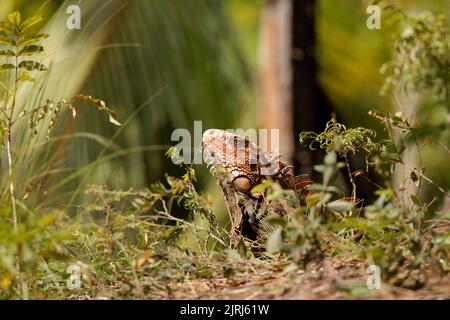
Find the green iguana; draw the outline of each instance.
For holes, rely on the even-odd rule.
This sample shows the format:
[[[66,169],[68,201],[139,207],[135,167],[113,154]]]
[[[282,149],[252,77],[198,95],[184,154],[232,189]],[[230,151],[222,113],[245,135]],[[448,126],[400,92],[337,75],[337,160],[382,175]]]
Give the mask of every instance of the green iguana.
[[[280,160],[281,156],[266,153],[248,138],[218,129],[209,129],[203,133],[203,149],[205,162],[218,181],[223,193],[231,221],[231,238],[233,243],[242,235],[253,240],[271,231],[271,226],[265,221],[267,217],[270,203],[265,198],[263,193],[251,193],[252,188],[267,180],[279,183],[285,189],[291,189],[296,191],[297,195],[304,196],[307,192],[306,187],[312,182],[302,177],[295,177],[293,173],[293,167]]]

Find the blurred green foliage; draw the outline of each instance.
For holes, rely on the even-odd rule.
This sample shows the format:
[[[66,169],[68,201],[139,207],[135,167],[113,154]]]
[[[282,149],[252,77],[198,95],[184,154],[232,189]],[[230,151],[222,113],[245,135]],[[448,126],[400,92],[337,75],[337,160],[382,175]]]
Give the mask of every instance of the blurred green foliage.
[[[251,108],[245,101],[252,91],[248,67],[241,53],[240,45],[233,32],[222,1],[148,1],[136,0],[128,3],[107,29],[108,37],[103,49],[99,52],[95,66],[84,86],[91,95],[108,97],[109,103],[115,106],[119,115],[124,118],[135,112],[139,112],[128,124],[114,142],[127,147],[146,146],[161,146],[157,152],[145,152],[127,155],[121,159],[106,163],[92,173],[90,182],[105,183],[112,186],[142,186],[158,179],[162,173],[176,170],[172,164],[162,157],[164,149],[175,142],[170,141],[171,132],[176,128],[186,128],[192,131],[194,120],[202,120],[204,129],[211,127],[233,127],[239,116]],[[87,163],[94,160],[98,152],[98,147],[91,143],[76,149],[70,163]],[[96,133],[106,136],[112,136],[113,132],[99,124],[98,116],[86,112],[82,128],[96,128]],[[144,105],[141,111],[136,111]],[[122,172],[119,177],[116,172]]]
[[[402,35],[394,40],[395,59],[385,64],[382,68],[383,73],[388,72],[389,76],[385,79],[385,83],[382,89],[383,94],[390,89],[396,89],[401,90],[408,94],[420,92],[428,92],[447,105],[450,112],[450,32],[446,17],[444,15],[436,16],[427,11],[417,17],[407,18]]]
[[[434,19],[433,16],[442,16],[441,22],[433,21],[424,22],[427,26],[421,33],[426,33],[429,28],[443,30],[442,26],[449,22],[448,1],[373,1],[369,0],[359,1],[344,0],[340,1],[324,1],[319,1],[317,29],[318,33],[318,54],[320,69],[320,80],[326,92],[341,116],[339,120],[350,126],[361,126],[375,129],[378,137],[386,137],[387,133],[381,124],[365,116],[369,110],[373,109],[394,114],[408,108],[408,106],[399,106],[399,101],[390,94],[380,95],[386,75],[380,71],[387,71],[385,65],[398,63],[395,49],[408,44],[400,39],[396,40],[397,34],[406,29],[408,22],[402,18],[407,15],[412,23],[423,18],[417,16],[422,12],[430,11],[427,19]],[[421,147],[421,159],[428,164],[427,171],[430,177],[447,190],[450,188],[450,175],[440,173],[450,171],[450,164],[442,160],[447,154],[438,143],[448,145],[449,134],[435,129],[441,127],[447,118],[445,105],[441,103],[437,105],[437,96],[423,92],[414,92],[413,99],[418,105],[415,110],[409,110],[415,113],[411,125],[423,133],[422,137],[429,135],[436,143],[424,143]],[[369,30],[366,26],[367,15],[366,10],[367,6],[374,3],[383,7],[380,30]],[[429,68],[421,61],[415,61],[415,70],[425,75],[437,72],[441,74],[438,78],[444,78],[448,68]],[[431,200],[435,193],[429,186],[423,186],[421,195]],[[413,76],[408,71],[394,74],[390,81],[400,77]],[[441,51],[440,59],[445,59],[445,52]],[[426,52],[433,53],[424,48],[422,58]],[[435,64],[431,58],[427,63]],[[421,82],[431,80],[422,78]],[[410,42],[409,49],[414,43]],[[444,34],[440,40],[444,41]],[[430,37],[427,42],[433,41]],[[404,140],[407,144],[412,142]]]

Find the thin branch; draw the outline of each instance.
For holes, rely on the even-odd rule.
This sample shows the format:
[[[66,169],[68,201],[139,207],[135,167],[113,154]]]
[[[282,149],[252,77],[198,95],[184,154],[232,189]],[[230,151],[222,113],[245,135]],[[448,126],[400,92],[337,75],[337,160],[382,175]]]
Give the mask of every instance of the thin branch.
[[[435,182],[430,178],[426,176],[421,172],[415,168],[403,163],[403,165],[413,172],[418,175],[431,184],[435,187],[441,192],[443,193],[445,197],[450,197],[450,194]]]
[[[210,231],[203,229],[205,228],[196,229],[196,227],[191,223],[187,221],[173,216],[167,211],[167,207],[164,200],[162,202],[164,209],[165,210],[156,210],[154,211],[173,221],[179,222],[188,226],[195,230],[200,231],[204,231],[210,233],[211,237],[220,242],[222,245],[227,246],[223,241],[223,240],[216,236],[212,233]]]

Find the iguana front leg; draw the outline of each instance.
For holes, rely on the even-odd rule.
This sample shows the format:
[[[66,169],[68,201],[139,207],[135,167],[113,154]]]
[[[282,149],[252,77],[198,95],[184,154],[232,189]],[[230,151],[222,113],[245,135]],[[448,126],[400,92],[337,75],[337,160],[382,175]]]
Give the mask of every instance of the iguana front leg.
[[[219,184],[223,194],[227,208],[231,225],[230,230],[230,244],[234,246],[238,243],[239,237],[240,232],[241,234],[241,229],[243,214],[238,204],[237,196],[234,190],[227,181],[226,182],[224,178]]]
[[[268,207],[263,197],[253,197],[239,192],[234,189],[232,185],[225,181],[220,182],[220,186],[224,196],[231,224],[230,233],[230,242],[232,247],[237,245],[242,235],[244,235],[251,240],[255,240],[261,235],[263,228],[266,224],[261,222],[260,217]]]

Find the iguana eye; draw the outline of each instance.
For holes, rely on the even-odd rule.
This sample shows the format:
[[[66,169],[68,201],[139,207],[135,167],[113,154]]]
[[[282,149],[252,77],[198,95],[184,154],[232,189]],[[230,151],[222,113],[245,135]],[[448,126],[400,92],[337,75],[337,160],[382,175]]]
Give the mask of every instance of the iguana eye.
[[[252,185],[251,181],[248,177],[242,176],[240,176],[233,180],[233,187],[238,191],[242,193],[248,193],[252,187]]]

